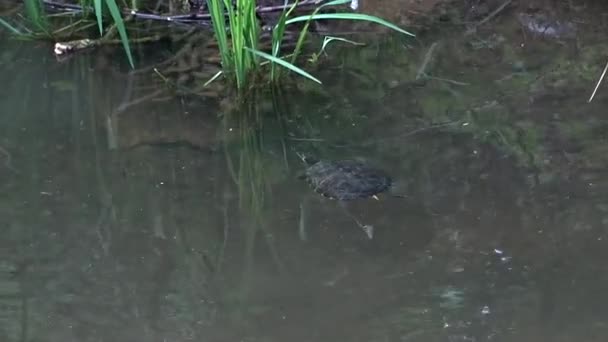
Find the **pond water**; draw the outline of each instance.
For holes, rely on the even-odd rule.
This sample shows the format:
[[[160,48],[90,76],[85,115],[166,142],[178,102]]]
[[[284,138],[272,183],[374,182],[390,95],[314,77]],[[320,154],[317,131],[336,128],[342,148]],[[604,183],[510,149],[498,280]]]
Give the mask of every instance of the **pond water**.
[[[321,87],[300,79],[281,90],[263,90],[247,110],[235,110],[224,91],[210,97],[161,95],[164,80],[151,68],[136,74],[121,64],[121,50],[103,50],[58,62],[51,54],[51,44],[1,41],[0,152],[0,340],[5,341],[539,341],[604,341],[608,333],[608,196],[607,88],[601,87],[592,103],[587,102],[608,55],[602,35],[607,7],[591,2],[571,7],[559,1],[560,6],[510,6],[480,25],[502,2],[486,2],[484,11],[471,0],[466,8],[440,8],[442,24],[422,32],[415,40],[393,35],[364,36],[367,47],[333,46],[311,71],[325,83]],[[344,205],[317,195],[298,175],[305,169],[298,152],[330,160],[360,157],[389,172],[401,197],[380,194],[377,198],[357,200]],[[163,59],[144,50],[136,58],[146,66]],[[352,218],[375,228],[370,240]]]

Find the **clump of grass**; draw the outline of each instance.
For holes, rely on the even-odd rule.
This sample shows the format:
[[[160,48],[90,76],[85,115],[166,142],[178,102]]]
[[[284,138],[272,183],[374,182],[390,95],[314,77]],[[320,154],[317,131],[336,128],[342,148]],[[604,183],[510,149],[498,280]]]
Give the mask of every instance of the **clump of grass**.
[[[299,0],[295,1],[290,7],[285,6],[277,23],[272,29],[271,53],[260,51],[261,29],[257,16],[255,0],[207,0],[221,59],[222,69],[220,73],[234,79],[237,89],[242,90],[249,86],[250,77],[257,72],[263,64],[270,64],[270,79],[276,83],[281,77],[281,68],[291,71],[318,83],[322,82],[297,66],[297,60],[301,53],[312,20],[345,20],[373,22],[407,35],[414,35],[380,18],[360,13],[319,13],[323,8],[351,3],[353,0],[334,0],[320,5],[309,15],[291,17],[298,5]],[[104,36],[104,18],[109,14],[113,21],[111,32],[117,31],[131,66],[134,65],[126,27],[116,0],[81,0],[82,8],[93,8],[100,35]],[[29,18],[39,30],[45,30],[47,17],[43,10],[41,0],[25,0],[26,10]],[[298,22],[305,22],[293,51],[285,56],[280,56],[282,44],[286,34],[287,26]],[[15,34],[32,34],[31,30],[25,33],[5,20],[0,20],[0,24]],[[337,37],[332,37],[332,41],[340,40],[351,42]],[[136,0],[131,3],[132,8],[137,8]],[[211,79],[208,83],[216,79],[219,74]],[[325,40],[324,46],[330,41]],[[51,37],[52,32],[46,32]]]
[[[412,36],[414,35],[383,19],[369,15],[357,13],[335,13],[331,14],[319,13],[322,8],[350,3],[353,0],[336,0],[328,2],[317,7],[312,14],[290,18],[298,4],[298,0],[291,6],[284,9],[277,23],[272,30],[272,47],[269,54],[258,49],[260,38],[260,28],[257,18],[254,0],[237,0],[234,7],[229,0],[207,0],[211,15],[222,63],[222,73],[226,75],[233,75],[238,89],[242,89],[248,86],[248,77],[259,69],[265,58],[270,64],[270,77],[273,82],[277,82],[280,77],[279,66],[321,84],[318,79],[295,65],[301,52],[312,20],[341,20],[364,21],[376,23],[392,29],[406,35]],[[287,26],[299,22],[306,22],[301,30],[296,44],[292,53],[281,58],[280,53]],[[226,25],[225,12],[227,15],[228,25]],[[290,56],[289,62],[285,59]]]
[[[220,54],[222,66],[224,73],[232,74],[236,80],[237,88],[241,89],[245,86],[248,74],[256,70],[259,63],[257,55],[245,48],[256,50],[260,39],[260,33],[261,29],[257,19],[255,0],[237,0],[235,6],[232,5],[231,0],[207,0],[208,6],[211,16]],[[226,25],[226,13],[227,17],[228,25]]]

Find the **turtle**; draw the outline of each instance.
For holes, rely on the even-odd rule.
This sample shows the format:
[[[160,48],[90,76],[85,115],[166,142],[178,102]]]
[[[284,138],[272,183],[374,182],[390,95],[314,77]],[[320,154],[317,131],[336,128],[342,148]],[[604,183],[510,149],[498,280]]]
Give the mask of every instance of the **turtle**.
[[[392,179],[385,171],[375,167],[368,163],[363,161],[350,159],[333,161],[325,160],[313,160],[306,158],[305,160],[309,165],[303,176],[315,191],[328,198],[343,201],[348,201],[363,198],[368,198],[372,197],[377,199],[377,195],[390,189],[392,184]]]
[[[359,199],[372,198],[378,199],[377,195],[391,189],[393,184],[391,176],[385,171],[365,161],[353,159],[333,160],[319,160],[298,154],[302,160],[307,164],[307,169],[298,177],[307,180],[313,190],[325,197],[343,202]],[[362,224],[342,205],[346,212],[367,235],[369,239],[373,239],[373,226]],[[302,229],[300,234],[304,234]]]

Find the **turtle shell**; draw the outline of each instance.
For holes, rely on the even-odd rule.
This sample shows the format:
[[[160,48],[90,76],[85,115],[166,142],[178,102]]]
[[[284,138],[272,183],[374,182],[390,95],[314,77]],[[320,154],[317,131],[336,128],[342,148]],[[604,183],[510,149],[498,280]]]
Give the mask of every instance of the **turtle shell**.
[[[309,182],[312,188],[323,196],[339,200],[351,200],[370,197],[385,191],[391,186],[392,180],[388,174],[381,170],[373,167],[365,162],[354,160],[341,160],[339,161],[319,161],[315,163],[307,168],[304,176]]]

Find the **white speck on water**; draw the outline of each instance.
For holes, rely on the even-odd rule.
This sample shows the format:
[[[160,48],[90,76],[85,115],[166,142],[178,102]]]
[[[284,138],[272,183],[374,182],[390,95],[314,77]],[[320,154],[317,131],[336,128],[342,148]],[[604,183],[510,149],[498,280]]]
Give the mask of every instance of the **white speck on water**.
[[[503,251],[498,249],[494,249],[494,252],[497,254],[502,255],[504,252]]]
[[[490,314],[490,308],[488,306],[484,306],[481,311],[481,313],[485,315]]]

